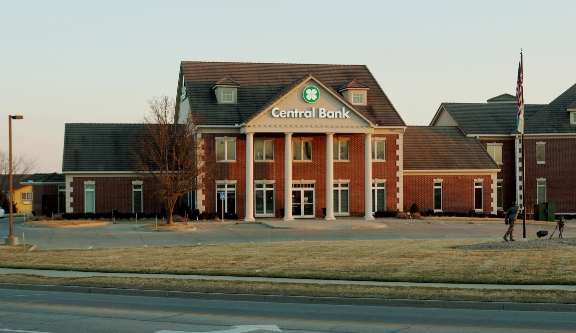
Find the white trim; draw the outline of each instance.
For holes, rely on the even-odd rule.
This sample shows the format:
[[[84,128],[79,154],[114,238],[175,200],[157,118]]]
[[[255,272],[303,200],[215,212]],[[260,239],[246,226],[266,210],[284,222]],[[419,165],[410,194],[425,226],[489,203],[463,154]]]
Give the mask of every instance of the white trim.
[[[237,184],[237,180],[229,180],[225,179],[227,180],[217,180],[216,179],[215,184],[219,185],[226,184]]]
[[[275,184],[276,181],[274,180],[269,180],[263,179],[265,180],[254,180],[254,184]]]

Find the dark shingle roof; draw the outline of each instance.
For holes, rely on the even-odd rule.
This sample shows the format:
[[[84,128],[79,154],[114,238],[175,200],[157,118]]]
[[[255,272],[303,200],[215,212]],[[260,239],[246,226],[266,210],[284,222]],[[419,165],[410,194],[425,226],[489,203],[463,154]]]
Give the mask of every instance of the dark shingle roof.
[[[371,87],[367,95],[368,106],[353,106],[372,122],[381,126],[405,126],[404,122],[396,110],[366,66],[362,65],[291,64],[249,63],[201,62],[185,62],[181,62],[181,71],[184,75],[191,109],[200,112],[206,120],[208,125],[233,125],[243,123],[253,115],[256,110],[260,110],[281,91],[286,87],[306,75],[310,74],[333,89],[337,88],[354,79],[358,80]],[[223,77],[233,78],[239,85],[238,90],[237,104],[218,104],[211,88]]]
[[[454,126],[423,127],[409,126],[404,133],[404,170],[494,170],[499,168],[476,138],[472,138],[466,137],[458,127]]]
[[[32,183],[33,185],[52,184],[65,184],[65,175],[57,173],[36,173],[25,179],[20,182],[23,183]]]
[[[575,84],[559,96],[525,123],[526,133],[532,134],[549,133],[576,133],[576,125],[570,124],[570,115],[567,111],[569,106],[576,102],[576,84]]]
[[[517,105],[510,103],[442,103],[441,107],[448,111],[457,123],[466,134],[491,135],[509,135],[516,130]],[[528,119],[546,106],[539,104],[525,104],[525,119]]]
[[[570,104],[567,108],[569,110],[576,110],[576,99],[574,102]]]
[[[138,138],[142,134],[145,125],[141,124],[91,124],[65,124],[64,148],[62,170],[64,173],[69,172],[100,172],[123,171],[130,171],[134,169],[132,155],[132,149],[137,146]]]
[[[487,100],[488,103],[500,102],[517,103],[517,97],[510,94],[505,93]]]

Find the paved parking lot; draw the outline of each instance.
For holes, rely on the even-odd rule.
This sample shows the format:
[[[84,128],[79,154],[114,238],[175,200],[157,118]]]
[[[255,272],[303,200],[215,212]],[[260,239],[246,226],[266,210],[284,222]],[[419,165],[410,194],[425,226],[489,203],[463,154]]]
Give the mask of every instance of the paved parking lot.
[[[38,249],[65,249],[69,248],[90,249],[116,247],[138,247],[188,245],[222,243],[245,243],[290,241],[294,242],[313,241],[401,239],[444,238],[501,238],[506,229],[505,223],[493,221],[480,222],[476,221],[441,221],[381,219],[372,221],[366,221],[359,219],[340,219],[336,221],[312,220],[298,220],[291,222],[276,220],[261,220],[266,224],[229,224],[213,222],[198,223],[195,231],[149,231],[138,227],[133,223],[110,224],[101,226],[74,228],[43,228],[22,226],[22,217],[15,217],[14,232],[20,241],[38,245]],[[537,230],[548,230],[551,234],[556,224],[531,224],[527,225],[527,238],[536,238]],[[8,236],[8,218],[0,219],[0,235]],[[576,229],[569,224],[564,232],[564,237],[576,237]],[[516,237],[519,241],[522,237],[522,222],[516,224]]]

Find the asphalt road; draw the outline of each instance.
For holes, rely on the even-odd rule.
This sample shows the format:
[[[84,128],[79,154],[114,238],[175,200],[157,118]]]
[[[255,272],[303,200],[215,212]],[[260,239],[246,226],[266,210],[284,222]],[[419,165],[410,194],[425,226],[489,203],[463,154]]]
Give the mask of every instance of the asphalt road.
[[[466,332],[576,332],[576,314],[563,312],[530,312],[391,307],[324,305],[307,304],[175,299],[148,297],[29,291],[0,289],[0,332],[41,333],[113,332],[164,333],[208,332],[234,333],[251,332],[368,332],[404,332],[409,333]],[[259,329],[258,325],[267,325]]]
[[[298,242],[303,241],[364,240],[397,239],[450,238],[501,238],[507,228],[503,223],[461,222],[437,222],[390,220],[385,220],[386,228],[348,229],[313,229],[309,230],[289,229],[274,229],[258,224],[218,225],[202,224],[193,232],[182,232],[148,231],[136,227],[135,223],[125,223],[102,226],[75,228],[49,228],[27,227],[22,225],[22,217],[14,219],[14,234],[18,237],[21,244],[25,242],[37,245],[39,249],[64,249],[71,248],[88,249],[92,248],[166,246],[223,243],[246,243],[292,241]],[[527,225],[527,237],[534,238],[538,230],[548,230],[551,234],[554,229],[554,225]],[[8,218],[0,219],[0,235],[8,235]],[[564,237],[576,237],[576,229],[568,226],[564,233]],[[515,238],[520,239],[522,235],[522,224],[517,222]]]

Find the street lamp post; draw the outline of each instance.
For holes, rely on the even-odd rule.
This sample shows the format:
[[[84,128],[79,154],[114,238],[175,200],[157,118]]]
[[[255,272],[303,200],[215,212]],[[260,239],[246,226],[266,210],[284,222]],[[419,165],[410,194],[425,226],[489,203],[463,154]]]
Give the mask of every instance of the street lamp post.
[[[23,115],[17,115],[15,116],[9,115],[9,237],[5,237],[5,245],[18,245],[18,238],[13,235],[13,178],[12,155],[12,125],[11,123],[12,119],[23,119]]]

